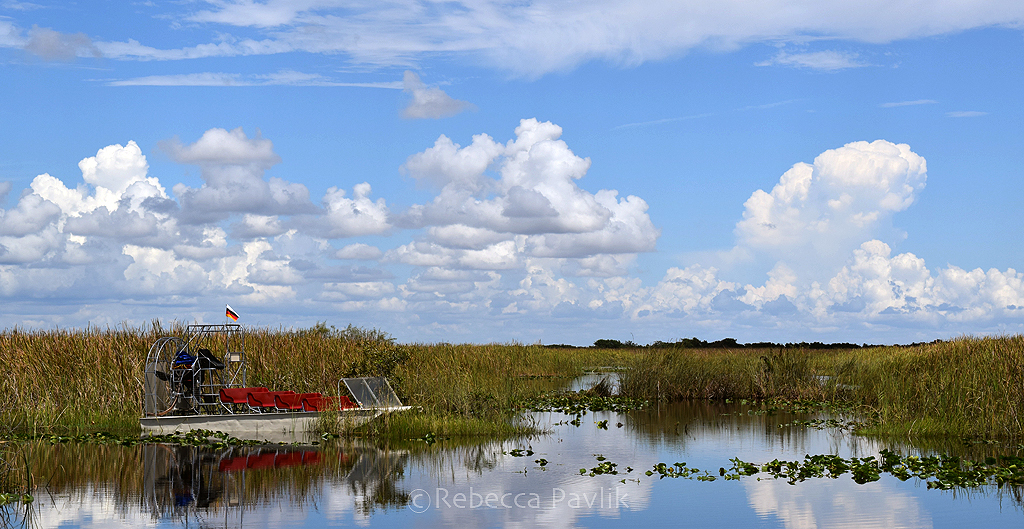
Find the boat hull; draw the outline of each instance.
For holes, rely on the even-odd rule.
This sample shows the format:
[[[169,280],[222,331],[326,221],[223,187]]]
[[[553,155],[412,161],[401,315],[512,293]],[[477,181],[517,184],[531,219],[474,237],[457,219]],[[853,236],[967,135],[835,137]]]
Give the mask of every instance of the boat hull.
[[[144,434],[157,435],[184,433],[195,430],[207,430],[224,432],[239,438],[264,439],[299,435],[315,431],[322,412],[277,412],[273,413],[260,413],[209,415],[168,416],[160,417],[152,416],[139,419]],[[337,419],[341,428],[352,428],[363,424],[383,414],[409,410],[409,406],[382,408],[354,408],[337,413]]]

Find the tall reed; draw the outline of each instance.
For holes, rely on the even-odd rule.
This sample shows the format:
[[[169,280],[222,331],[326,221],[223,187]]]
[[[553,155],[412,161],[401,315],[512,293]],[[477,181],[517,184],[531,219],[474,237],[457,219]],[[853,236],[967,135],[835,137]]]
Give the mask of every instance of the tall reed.
[[[1024,335],[992,338],[964,338],[911,348],[877,348],[860,353],[846,352],[831,361],[837,380],[852,387],[853,396],[871,407],[880,415],[881,422],[876,431],[883,433],[918,435],[943,435],[1001,437],[1021,437],[1024,432]]]
[[[621,391],[624,395],[652,400],[717,399],[744,398],[757,399],[773,397],[791,398],[822,398],[827,394],[811,369],[811,354],[803,351],[756,349],[649,349],[635,356],[629,369],[621,377]]]
[[[253,328],[246,331],[247,385],[332,395],[339,393],[338,379],[351,376],[386,376],[404,403],[423,409],[422,415],[393,421],[391,428],[446,435],[482,434],[519,431],[515,425],[509,426],[517,401],[553,388],[543,377],[569,377],[579,375],[586,366],[618,364],[627,351],[560,350],[517,344],[398,344],[385,332],[350,327],[339,329],[320,324],[312,328],[296,330]],[[0,332],[0,351],[5,351],[7,366],[0,373],[0,427],[22,430],[44,429],[75,430],[85,429],[136,430],[142,412],[143,368],[150,345],[163,335],[183,336],[184,328],[179,323],[165,327],[157,322],[142,328],[30,331],[16,329]]]
[[[42,426],[75,424],[82,427],[127,428],[141,413],[141,398],[143,365],[150,342],[157,337],[153,327],[142,329],[104,329],[33,331],[14,329],[0,333],[0,349],[5,357],[4,369],[0,370],[0,422],[10,428],[30,429]]]
[[[629,396],[669,400],[694,399],[760,399],[771,398],[827,400],[863,406],[878,415],[878,424],[865,432],[887,435],[938,436],[967,436],[1021,438],[1024,433],[1024,336],[974,338],[970,337],[909,347],[882,347],[853,350],[799,350],[693,349],[649,350],[636,356],[621,382],[622,392]]]

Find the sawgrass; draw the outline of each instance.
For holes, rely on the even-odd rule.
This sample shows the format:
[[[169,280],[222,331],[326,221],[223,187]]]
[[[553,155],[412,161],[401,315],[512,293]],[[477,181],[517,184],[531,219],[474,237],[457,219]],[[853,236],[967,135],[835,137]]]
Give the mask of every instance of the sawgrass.
[[[341,376],[386,376],[404,403],[418,408],[417,412],[370,423],[358,435],[416,439],[428,433],[441,437],[518,435],[531,427],[515,420],[522,402],[556,388],[593,366],[629,366],[620,376],[623,395],[653,400],[714,399],[808,399],[858,405],[878,417],[876,424],[863,432],[882,435],[1017,438],[1024,436],[1024,336],[965,338],[910,347],[882,347],[852,350],[760,349],[562,349],[520,344],[398,344],[384,332],[354,328],[338,329],[321,324],[308,330],[247,329],[247,385],[334,395]],[[140,328],[27,331],[18,328],[0,332],[0,348],[7,362],[0,374],[0,430],[86,430],[137,431],[141,408],[143,367],[150,344],[163,335],[182,335],[183,326],[154,324]]]
[[[619,350],[560,350],[521,344],[398,344],[383,331],[354,328],[339,329],[321,324],[309,329],[294,330],[257,328],[246,330],[247,385],[337,395],[339,378],[353,376],[386,376],[404,404],[418,407],[419,413],[366,427],[364,434],[382,435],[392,430],[399,436],[418,437],[429,432],[448,437],[467,435],[514,435],[524,430],[514,419],[518,402],[552,389],[578,375],[588,366],[621,364],[632,352]],[[182,336],[184,326],[174,323],[167,328],[156,322],[142,328],[101,329],[32,331],[14,329],[0,332],[0,347],[7,359],[5,369],[0,371],[0,428],[22,431],[66,431],[105,430],[121,432],[137,431],[141,408],[144,363],[150,346],[161,336]]]
[[[971,337],[908,347],[881,347],[851,350],[803,350],[689,349],[647,350],[635,356],[631,368],[622,375],[622,393],[628,396],[671,401],[687,399],[807,399],[859,406],[878,420],[860,433],[888,436],[918,437],[943,436],[994,438],[1022,438],[1024,427],[1024,335],[980,338]]]

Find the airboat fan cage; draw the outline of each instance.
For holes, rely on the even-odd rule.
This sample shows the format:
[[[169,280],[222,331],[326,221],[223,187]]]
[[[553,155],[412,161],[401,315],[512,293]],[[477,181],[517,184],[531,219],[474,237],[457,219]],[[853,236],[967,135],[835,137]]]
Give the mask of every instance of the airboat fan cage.
[[[159,338],[151,347],[147,355],[144,374],[144,393],[143,404],[145,416],[187,415],[196,413],[215,414],[232,412],[220,401],[219,394],[222,388],[244,387],[246,380],[245,355],[245,334],[241,325],[235,324],[217,325],[186,325],[183,335]]]

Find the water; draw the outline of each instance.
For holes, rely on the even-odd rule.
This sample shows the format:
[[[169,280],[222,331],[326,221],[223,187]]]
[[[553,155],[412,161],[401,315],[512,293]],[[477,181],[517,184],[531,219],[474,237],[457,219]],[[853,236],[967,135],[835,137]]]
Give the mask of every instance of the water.
[[[619,414],[608,412],[587,413],[577,427],[567,423],[574,417],[553,413],[534,413],[529,418],[551,433],[534,438],[503,442],[443,441],[430,445],[420,441],[384,446],[346,442],[301,447],[280,445],[219,450],[161,445],[126,447],[32,444],[22,446],[39,470],[34,503],[27,507],[7,507],[7,523],[43,527],[321,527],[325,526],[520,527],[605,527],[625,525],[688,527],[1023,527],[1020,489],[956,491],[929,490],[917,480],[902,482],[885,474],[877,481],[859,486],[847,474],[837,479],[814,479],[793,485],[769,478],[706,482],[643,475],[657,463],[684,462],[714,475],[734,457],[753,462],[802,459],[805,454],[874,455],[887,446],[905,453],[925,451],[920,447],[887,445],[840,431],[778,426],[792,421],[797,415],[748,415],[746,406],[702,403],[683,403],[657,409]],[[618,475],[579,475],[599,464],[598,455],[617,465]],[[959,454],[983,458],[988,447]],[[596,424],[607,419],[607,431]]]

